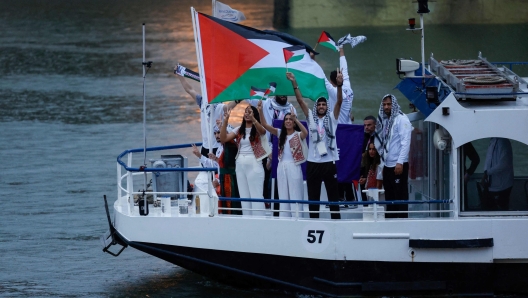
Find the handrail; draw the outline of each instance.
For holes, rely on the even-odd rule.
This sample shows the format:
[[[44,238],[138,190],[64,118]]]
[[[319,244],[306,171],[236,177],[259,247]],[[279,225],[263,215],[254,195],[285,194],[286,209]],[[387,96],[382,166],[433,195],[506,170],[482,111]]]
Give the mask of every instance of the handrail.
[[[509,65],[509,69],[512,70],[512,66],[515,65],[528,65],[528,62],[489,62],[492,64],[496,64]]]
[[[135,172],[182,172],[186,171],[191,172],[200,172],[205,171],[210,172],[219,170],[216,168],[160,168],[138,167],[140,168],[129,167],[120,159],[130,153],[144,152],[145,148],[136,148],[123,151],[117,158],[117,162],[122,166],[128,171]],[[159,151],[172,149],[176,149],[187,148],[192,147],[193,144],[200,147],[203,143],[194,143],[192,144],[185,144],[165,146],[150,147],[146,148],[146,151]]]
[[[501,96],[520,95],[524,95],[528,94],[528,92],[521,92],[503,93],[470,93],[458,92],[454,92],[455,95],[465,95],[484,96]]]
[[[219,197],[219,201],[251,202],[279,203],[297,203],[302,204],[325,205],[359,205],[372,204],[387,205],[408,204],[442,204],[451,203],[454,201],[451,199],[444,200],[414,201],[406,201],[402,200],[394,201],[341,201],[337,202],[323,201],[292,200],[268,199],[241,198]]]

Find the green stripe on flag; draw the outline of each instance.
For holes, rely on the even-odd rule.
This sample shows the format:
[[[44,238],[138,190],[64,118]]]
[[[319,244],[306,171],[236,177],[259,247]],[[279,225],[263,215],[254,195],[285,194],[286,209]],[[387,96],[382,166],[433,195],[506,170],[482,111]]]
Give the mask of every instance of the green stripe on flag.
[[[335,45],[330,42],[322,42],[318,44],[320,44],[320,45],[328,48],[336,52],[338,52],[338,50]]]
[[[279,95],[294,96],[294,90],[290,81],[286,79],[286,68],[257,68],[255,69],[250,69],[235,81],[227,88],[218,95],[211,103],[215,103],[243,99],[248,99],[247,86],[258,85],[265,81],[272,81],[277,83],[275,94]],[[300,71],[295,69],[288,68],[288,71],[295,75],[298,85],[304,98],[309,98],[314,101],[320,97],[328,98],[328,94],[325,86],[324,79],[315,76],[309,73]]]
[[[298,61],[303,59],[304,57],[304,55],[297,55],[292,57],[286,62],[289,63],[290,63]]]

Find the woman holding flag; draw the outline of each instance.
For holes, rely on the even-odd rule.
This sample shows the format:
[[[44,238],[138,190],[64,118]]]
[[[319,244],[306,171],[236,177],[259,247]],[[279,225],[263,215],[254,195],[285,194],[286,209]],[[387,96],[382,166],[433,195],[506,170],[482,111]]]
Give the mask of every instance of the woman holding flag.
[[[276,135],[279,140],[278,146],[279,150],[278,154],[279,162],[277,168],[277,176],[279,197],[283,200],[302,199],[303,189],[303,176],[301,168],[301,164],[306,161],[308,148],[305,140],[308,133],[307,129],[300,123],[295,114],[293,106],[291,108],[290,113],[286,113],[280,130],[268,124],[264,116],[262,119],[262,126],[272,134]],[[291,217],[290,209],[292,210],[290,204],[281,203],[279,217]],[[262,115],[262,101],[258,102],[258,110]]]
[[[258,110],[252,106],[246,107],[242,122],[240,126],[227,133],[227,124],[230,116],[231,110],[226,111],[220,134],[220,140],[225,143],[235,139],[238,146],[238,152],[236,158],[236,176],[240,197],[244,198],[263,199],[263,193],[264,170],[260,162],[271,153],[271,149],[267,140],[265,128],[259,123],[260,117]],[[263,202],[246,202],[242,202],[243,216],[258,215],[264,215],[265,206]]]

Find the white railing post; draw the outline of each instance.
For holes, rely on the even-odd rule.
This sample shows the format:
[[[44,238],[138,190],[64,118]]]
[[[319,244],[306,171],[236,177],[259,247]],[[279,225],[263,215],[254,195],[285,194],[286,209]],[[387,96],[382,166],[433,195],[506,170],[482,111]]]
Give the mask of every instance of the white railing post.
[[[129,216],[134,214],[134,199],[132,194],[133,190],[133,179],[132,172],[131,172],[127,170],[127,195]],[[132,165],[132,154],[128,152],[128,156],[127,167],[131,167]]]

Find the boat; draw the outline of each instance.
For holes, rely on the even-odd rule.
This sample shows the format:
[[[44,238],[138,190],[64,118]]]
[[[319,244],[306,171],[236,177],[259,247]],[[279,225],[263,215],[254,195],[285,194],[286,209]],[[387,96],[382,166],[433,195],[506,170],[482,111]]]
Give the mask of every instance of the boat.
[[[507,210],[481,208],[477,184],[484,174],[475,172],[466,183],[464,177],[464,144],[472,142],[486,145],[490,138],[506,138],[515,143],[514,150],[526,151],[528,144],[528,79],[517,76],[509,67],[512,63],[493,64],[479,53],[473,60],[437,59],[431,54],[426,68],[422,49],[422,62],[397,58],[397,71],[403,78],[397,87],[417,110],[407,115],[413,124],[413,146],[410,159],[409,201],[395,201],[409,206],[408,218],[385,218],[387,203],[379,191],[369,190],[369,200],[353,203],[357,208],[341,209],[342,220],[331,220],[325,205],[338,203],[320,202],[321,219],[309,219],[306,201],[301,194],[299,200],[287,201],[299,207],[290,218],[276,218],[269,210],[265,216],[244,216],[219,213],[218,200],[263,200],[218,198],[210,186],[188,191],[189,174],[195,172],[215,172],[215,168],[190,168],[184,155],[176,153],[190,144],[124,150],[117,158],[117,199],[109,208],[105,195],[105,203],[109,229],[101,238],[103,250],[117,257],[128,246],[200,274],[235,286],[280,289],[295,293],[312,294],[331,297],[385,295],[463,295],[528,294],[525,278],[528,274],[528,237],[524,234],[528,226],[528,177],[516,175]],[[147,162],[136,157],[147,152],[160,156]],[[150,192],[135,190],[142,187],[141,180],[153,182]],[[422,28],[408,28],[423,31],[423,10],[420,14]]]

